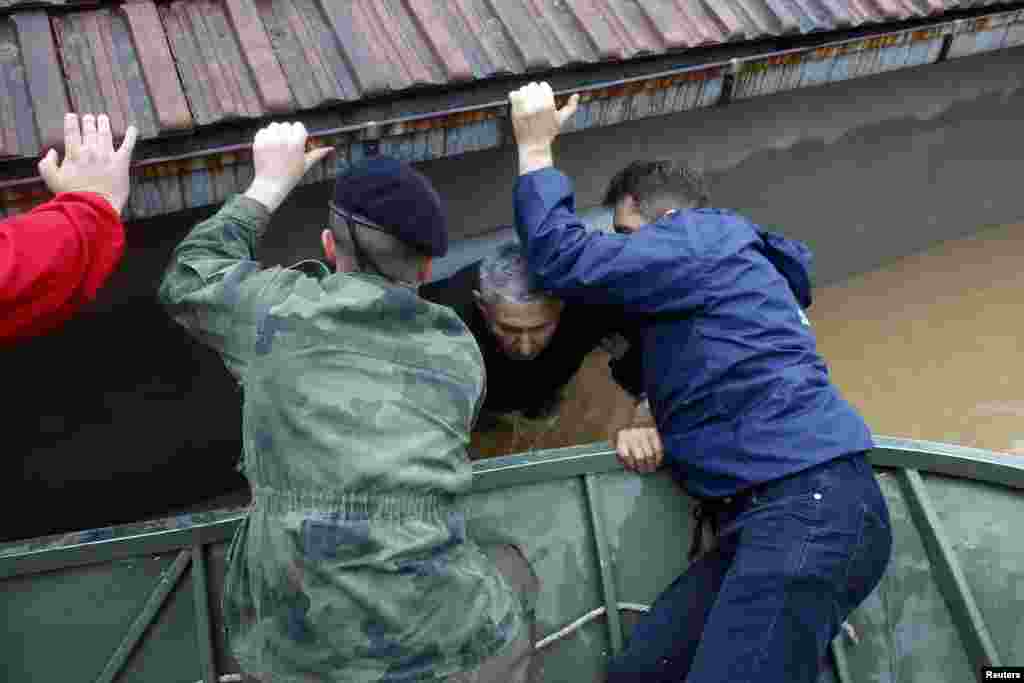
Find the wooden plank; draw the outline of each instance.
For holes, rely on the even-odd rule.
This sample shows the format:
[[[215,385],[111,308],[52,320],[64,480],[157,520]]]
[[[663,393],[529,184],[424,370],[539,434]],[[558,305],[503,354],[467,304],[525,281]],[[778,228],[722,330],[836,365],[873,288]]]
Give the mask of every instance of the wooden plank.
[[[35,10],[17,13],[13,16],[23,57],[23,63],[42,149],[55,148],[63,150],[63,118],[70,108],[49,19],[45,11]]]
[[[155,4],[150,0],[125,3],[119,8],[127,21],[135,50],[161,132],[190,129],[194,124],[188,104]]]
[[[252,0],[224,0],[228,17],[237,37],[243,58],[247,65],[265,111],[272,113],[283,113],[293,111],[295,107],[289,86],[283,70],[272,47],[261,18]]]
[[[389,84],[387,67],[380,64],[363,37],[358,37],[354,31],[354,8],[352,2],[335,2],[331,0],[317,0],[318,4],[333,30],[342,55],[352,74],[357,86],[364,97],[379,94],[387,91]]]
[[[503,25],[523,60],[527,71],[549,69],[555,66],[550,57],[541,38],[540,29],[531,18],[530,14],[520,0],[487,0],[489,6]]]
[[[455,40],[445,20],[440,14],[438,3],[427,0],[404,0],[406,6],[434,54],[441,64],[449,81],[459,81],[473,79],[473,73],[464,53]]]

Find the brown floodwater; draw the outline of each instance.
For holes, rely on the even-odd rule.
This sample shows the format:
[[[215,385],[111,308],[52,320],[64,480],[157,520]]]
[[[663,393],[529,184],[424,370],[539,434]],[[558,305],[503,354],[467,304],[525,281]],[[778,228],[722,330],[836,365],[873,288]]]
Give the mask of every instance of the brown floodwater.
[[[984,229],[966,238],[948,241],[879,269],[818,290],[809,314],[817,333],[819,349],[832,368],[833,378],[846,397],[861,410],[876,434],[941,441],[1024,455],[1024,361],[1020,340],[1024,330],[1021,313],[1024,294],[1024,223]]]

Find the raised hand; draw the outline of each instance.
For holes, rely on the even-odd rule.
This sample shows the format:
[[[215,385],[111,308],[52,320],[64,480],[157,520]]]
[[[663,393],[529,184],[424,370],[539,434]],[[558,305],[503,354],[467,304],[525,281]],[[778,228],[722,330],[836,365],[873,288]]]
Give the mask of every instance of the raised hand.
[[[92,192],[102,195],[119,215],[130,194],[130,181],[129,174],[131,157],[137,137],[137,128],[129,125],[120,148],[114,150],[109,118],[105,113],[95,116],[88,114],[82,115],[80,123],[78,115],[69,113],[65,117],[64,127],[65,139],[65,159],[58,165],[58,155],[55,149],[50,149],[38,165],[38,171],[51,192]]]
[[[520,173],[525,173],[551,164],[551,145],[566,121],[576,112],[579,96],[574,94],[565,106],[560,109],[556,108],[553,91],[548,83],[538,83],[534,82],[510,93],[511,116],[520,158]]]
[[[244,195],[259,202],[270,211],[275,211],[311,167],[335,150],[331,147],[319,148],[306,152],[305,148],[308,136],[305,126],[301,123],[278,123],[274,122],[258,131],[253,143],[254,180]]]

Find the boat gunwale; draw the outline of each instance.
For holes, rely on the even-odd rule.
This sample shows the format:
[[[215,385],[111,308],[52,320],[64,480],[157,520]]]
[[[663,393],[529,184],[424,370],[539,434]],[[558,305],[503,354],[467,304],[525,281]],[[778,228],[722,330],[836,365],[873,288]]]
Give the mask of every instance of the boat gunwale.
[[[222,509],[206,512],[22,540],[0,544],[0,579],[105,562],[143,555],[156,555],[228,540],[246,514],[247,507]],[[977,481],[1024,490],[1024,459],[1016,462],[1012,455],[952,444],[895,437],[877,436],[869,458],[873,467],[904,469]],[[473,462],[472,494],[585,475],[596,475],[624,469],[606,441],[578,446],[497,457]],[[82,535],[105,536],[97,540],[81,540]],[[196,516],[200,521],[189,521]]]

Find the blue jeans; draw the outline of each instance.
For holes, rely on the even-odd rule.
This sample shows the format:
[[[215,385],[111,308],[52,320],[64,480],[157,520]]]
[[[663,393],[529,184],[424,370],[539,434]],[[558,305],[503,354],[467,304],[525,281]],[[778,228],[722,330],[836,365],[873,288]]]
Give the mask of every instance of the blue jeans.
[[[716,514],[720,532],[715,548],[701,556],[661,594],[633,631],[626,650],[609,663],[608,683],[669,681],[697,683],[816,683],[828,646],[851,611],[868,596],[882,578],[891,554],[892,539],[888,508],[864,454],[854,454],[823,464],[722,501]]]

